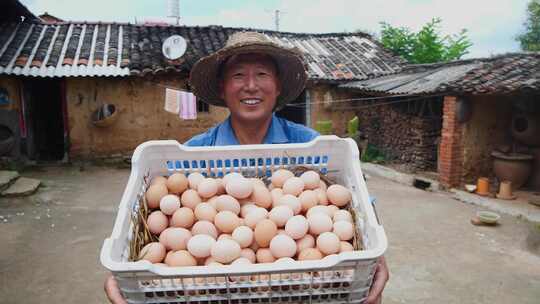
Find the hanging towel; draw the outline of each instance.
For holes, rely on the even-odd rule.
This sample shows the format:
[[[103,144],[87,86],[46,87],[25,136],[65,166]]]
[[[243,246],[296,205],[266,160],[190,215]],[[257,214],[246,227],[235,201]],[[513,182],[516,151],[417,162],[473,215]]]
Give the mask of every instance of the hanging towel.
[[[189,92],[177,90],[166,88],[165,99],[165,105],[164,107],[165,111],[176,114],[178,114],[181,119],[188,120],[192,120],[197,118],[197,110],[196,99],[195,95]]]
[[[165,105],[164,107],[165,111],[172,113],[177,114],[179,113],[180,105],[179,91],[167,88],[166,87],[165,100]]]
[[[180,109],[179,114],[180,118],[187,120],[193,120],[197,118],[197,110],[196,99],[195,95],[189,92],[181,91],[180,92]]]

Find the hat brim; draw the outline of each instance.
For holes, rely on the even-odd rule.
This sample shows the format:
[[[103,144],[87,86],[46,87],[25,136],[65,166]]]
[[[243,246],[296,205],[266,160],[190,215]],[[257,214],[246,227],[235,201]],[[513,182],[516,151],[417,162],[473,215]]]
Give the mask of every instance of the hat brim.
[[[224,48],[214,53],[199,60],[193,67],[190,74],[190,84],[192,91],[198,99],[206,103],[217,106],[226,107],[225,101],[220,96],[220,87],[219,70],[221,66],[230,56],[249,53],[257,53],[266,54],[272,57],[276,63],[281,84],[281,91],[276,102],[275,110],[281,109],[288,103],[292,102],[301,94],[305,87],[307,79],[306,71],[301,53],[294,49],[286,49],[278,46],[272,43],[250,43],[245,45],[235,45],[234,47]]]

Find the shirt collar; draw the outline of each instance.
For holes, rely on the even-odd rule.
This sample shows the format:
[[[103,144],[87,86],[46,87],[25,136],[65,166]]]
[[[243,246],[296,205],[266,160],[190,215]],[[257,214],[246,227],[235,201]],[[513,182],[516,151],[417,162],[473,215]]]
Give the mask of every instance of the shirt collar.
[[[289,141],[287,137],[284,129],[278,118],[272,113],[272,120],[266,135],[263,141],[264,145],[265,144],[288,143]],[[229,116],[223,123],[219,125],[216,136],[215,145],[221,146],[224,145],[240,145],[234,133]]]

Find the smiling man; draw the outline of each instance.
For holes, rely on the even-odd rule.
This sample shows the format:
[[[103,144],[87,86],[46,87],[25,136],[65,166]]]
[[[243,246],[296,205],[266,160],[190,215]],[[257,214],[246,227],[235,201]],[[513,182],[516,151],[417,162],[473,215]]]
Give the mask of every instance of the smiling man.
[[[241,32],[231,36],[224,48],[196,63],[191,72],[190,82],[194,93],[199,99],[210,104],[227,107],[230,112],[229,118],[220,124],[204,133],[194,137],[184,144],[191,146],[201,146],[253,144],[294,143],[307,142],[319,135],[316,131],[306,127],[275,116],[274,111],[281,108],[293,100],[303,91],[307,78],[301,54],[296,50],[281,47],[271,42],[262,34],[251,32]]]
[[[274,112],[298,97],[305,87],[307,76],[302,56],[298,51],[280,46],[272,42],[263,34],[252,32],[240,32],[230,36],[224,48],[198,61],[191,70],[190,81],[194,94],[201,100],[207,103],[228,108],[231,114],[225,121],[205,132],[194,137],[184,144],[191,146],[211,146],[255,144],[298,143],[309,142],[319,135],[316,131],[306,127],[275,116]],[[384,257],[382,257],[377,267],[372,287],[365,304],[381,303],[381,295],[389,275]],[[105,291],[110,301],[115,304],[126,304],[114,279],[111,275],[105,283]]]

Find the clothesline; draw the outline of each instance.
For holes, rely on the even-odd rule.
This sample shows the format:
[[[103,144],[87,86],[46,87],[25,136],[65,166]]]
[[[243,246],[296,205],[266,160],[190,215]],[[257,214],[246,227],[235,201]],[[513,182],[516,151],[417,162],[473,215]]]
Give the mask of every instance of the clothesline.
[[[289,103],[285,105],[289,107],[300,108],[306,108],[309,106],[323,104],[327,104],[348,103],[353,102],[385,100],[400,98],[410,96],[412,96],[408,94],[398,94],[400,95],[385,96],[363,97],[354,98],[338,99],[327,99],[323,101],[314,101],[307,103]],[[331,108],[334,110],[343,110],[362,109],[375,107],[406,102],[425,99],[427,98],[444,96],[444,94],[437,94],[433,95],[427,95],[417,96],[409,98],[386,102],[374,104],[366,105],[334,106]],[[181,88],[170,85],[165,85],[160,83],[149,81],[145,81],[145,83],[151,84],[168,89],[176,90],[181,91],[189,91],[185,88]]]

